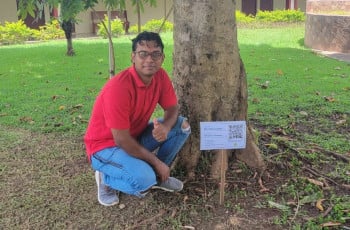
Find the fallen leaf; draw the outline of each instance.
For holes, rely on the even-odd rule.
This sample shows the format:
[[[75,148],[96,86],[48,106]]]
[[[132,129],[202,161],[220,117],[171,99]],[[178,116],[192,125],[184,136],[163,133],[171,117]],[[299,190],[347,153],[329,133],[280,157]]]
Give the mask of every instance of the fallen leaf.
[[[320,194],[316,193],[304,197],[298,202],[302,205],[304,204],[316,202],[319,198],[320,200]]]
[[[235,216],[231,216],[229,219],[229,221],[230,225],[235,226],[241,226],[242,221],[241,221],[242,219],[238,217]]]
[[[264,145],[266,146],[270,149],[278,149],[278,148],[277,144],[272,143],[268,143]]]
[[[257,98],[253,98],[252,101],[253,104],[257,104],[261,101]]]
[[[344,120],[340,120],[336,122],[336,125],[341,126],[341,125],[345,125],[347,122],[347,120],[343,119]]]
[[[284,74],[282,70],[280,69],[278,69],[277,72],[277,74],[281,76],[282,75]]]
[[[339,226],[342,224],[338,222],[328,222],[326,223],[321,224],[321,227],[326,227]]]
[[[271,207],[279,209],[285,211],[287,211],[291,208],[289,206],[283,205],[272,201],[268,201],[268,203],[270,206]]]
[[[192,226],[184,225],[186,226],[181,226],[185,229],[189,229],[194,230],[196,228]]]
[[[60,127],[64,125],[63,123],[56,123],[55,122],[54,127]]]
[[[66,108],[64,107],[66,106],[62,105],[60,106],[59,106],[58,110],[64,110]]]
[[[324,210],[324,209],[322,205],[322,202],[326,199],[318,199],[316,203],[316,208],[318,208],[322,213]]]
[[[281,135],[287,135],[287,134],[284,130],[283,128],[278,128],[274,130],[274,133]]]
[[[187,203],[185,202],[189,199],[187,195],[185,195],[183,199],[183,203]]]
[[[349,190],[350,190],[350,185],[348,184],[342,184],[343,187]]]
[[[334,98],[330,96],[324,96],[324,99],[329,102],[335,102],[336,101],[335,98]]]
[[[19,121],[20,120],[22,122],[29,123],[30,124],[34,124],[35,123],[32,117],[24,116],[25,117],[20,117]]]
[[[79,108],[83,107],[83,104],[78,104],[72,107],[73,108]]]
[[[314,179],[310,178],[306,178],[309,182],[315,185],[323,187],[324,185],[324,183],[320,181],[318,181]]]
[[[269,85],[269,81],[265,81],[265,83],[263,84],[257,84],[263,89],[267,89]]]
[[[290,205],[297,206],[297,203],[294,201],[288,201],[287,204]]]
[[[299,113],[303,116],[308,116],[308,113],[305,111],[300,111]]]

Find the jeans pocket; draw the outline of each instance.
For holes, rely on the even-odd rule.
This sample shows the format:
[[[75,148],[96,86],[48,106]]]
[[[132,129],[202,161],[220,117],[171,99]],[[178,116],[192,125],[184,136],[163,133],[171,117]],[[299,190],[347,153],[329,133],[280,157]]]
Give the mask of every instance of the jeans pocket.
[[[106,149],[96,153],[92,156],[92,164],[93,168],[97,170],[104,166],[105,165],[110,165],[118,168],[121,169],[123,168],[122,165],[116,162],[116,155],[115,157],[116,152],[113,150],[114,148],[112,149]]]

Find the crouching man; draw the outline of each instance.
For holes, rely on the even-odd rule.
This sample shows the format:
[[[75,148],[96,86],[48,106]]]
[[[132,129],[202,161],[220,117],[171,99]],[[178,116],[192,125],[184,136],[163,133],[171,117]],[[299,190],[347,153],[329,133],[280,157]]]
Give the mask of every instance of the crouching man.
[[[163,52],[164,46],[160,37],[157,33],[149,32],[141,32],[132,42],[132,48],[131,57],[132,65],[109,80],[102,89],[97,97],[93,107],[91,117],[84,138],[88,158],[95,172],[98,194],[98,200],[100,204],[107,206],[116,205],[119,201],[118,193],[122,192],[140,197],[144,196],[150,188],[159,188],[171,192],[183,190],[183,183],[179,180],[170,176],[170,165],[190,135],[190,126],[186,118],[179,116],[179,108],[176,95],[169,76],[161,67],[165,57]],[[158,103],[164,111],[164,118],[150,119]],[[157,154],[151,153],[156,150]]]

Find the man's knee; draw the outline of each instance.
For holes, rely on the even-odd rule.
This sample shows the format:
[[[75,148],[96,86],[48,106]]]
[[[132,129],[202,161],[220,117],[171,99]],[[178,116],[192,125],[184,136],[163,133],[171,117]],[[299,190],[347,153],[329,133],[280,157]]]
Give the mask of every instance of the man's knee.
[[[185,119],[184,119],[181,126],[182,131],[186,132],[190,130],[190,126],[189,122]]]
[[[183,129],[188,129],[190,126],[189,122],[186,120],[184,120],[181,127]]]

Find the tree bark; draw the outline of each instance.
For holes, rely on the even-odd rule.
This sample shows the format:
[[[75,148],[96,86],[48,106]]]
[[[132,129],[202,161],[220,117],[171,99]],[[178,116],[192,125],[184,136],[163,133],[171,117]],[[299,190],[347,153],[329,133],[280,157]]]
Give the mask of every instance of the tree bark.
[[[67,43],[67,50],[66,55],[69,56],[74,56],[75,54],[73,47],[72,37],[73,27],[73,22],[70,20],[66,21],[63,21],[61,25],[63,30],[65,33],[65,35]]]
[[[190,138],[179,155],[179,162],[186,167],[189,179],[195,176],[195,169],[200,159],[203,155],[199,149],[200,143],[199,125],[201,121],[230,121],[247,120],[247,85],[245,69],[239,54],[235,16],[235,3],[231,0],[218,0],[214,1],[204,0],[176,0],[174,4],[174,82],[181,107],[181,113],[188,117],[191,125],[192,133]],[[246,149],[228,152],[235,153],[238,158],[252,167],[262,171],[266,168],[261,156],[260,151],[255,142],[248,121]],[[217,178],[221,163],[216,158],[212,164],[211,175]]]
[[[138,33],[142,32],[141,31],[141,13],[140,4],[139,1],[136,5],[137,16],[138,20]]]

